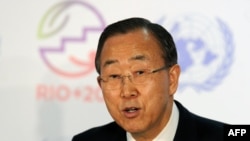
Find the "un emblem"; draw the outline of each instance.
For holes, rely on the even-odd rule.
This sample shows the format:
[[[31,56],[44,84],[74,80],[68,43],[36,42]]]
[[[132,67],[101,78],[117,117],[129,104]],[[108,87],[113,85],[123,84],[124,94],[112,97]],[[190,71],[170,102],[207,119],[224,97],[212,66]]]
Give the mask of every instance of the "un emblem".
[[[169,29],[172,34],[176,44],[178,52],[179,62],[181,66],[182,72],[180,79],[180,84],[179,88],[182,90],[187,87],[193,87],[196,91],[207,90],[211,90],[220,84],[225,77],[228,73],[233,61],[234,47],[234,43],[232,34],[228,26],[221,19],[217,18],[210,18],[198,15],[190,15],[186,16],[182,16],[178,19],[175,19],[173,23],[171,24]]]

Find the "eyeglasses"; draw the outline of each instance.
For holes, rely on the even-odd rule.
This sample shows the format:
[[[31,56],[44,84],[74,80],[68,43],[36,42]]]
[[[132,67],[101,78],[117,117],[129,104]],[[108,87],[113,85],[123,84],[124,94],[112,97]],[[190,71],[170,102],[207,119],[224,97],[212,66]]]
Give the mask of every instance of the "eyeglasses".
[[[112,74],[101,77],[101,76],[98,77],[98,81],[101,82],[102,82],[102,87],[107,90],[111,90],[120,89],[122,85],[123,82],[124,84],[124,77],[128,77],[130,81],[134,84],[144,84],[152,79],[152,75],[150,75],[155,73],[169,68],[171,66],[165,66],[158,69],[153,70],[145,69],[140,69],[136,71],[133,71],[131,75],[127,75]]]

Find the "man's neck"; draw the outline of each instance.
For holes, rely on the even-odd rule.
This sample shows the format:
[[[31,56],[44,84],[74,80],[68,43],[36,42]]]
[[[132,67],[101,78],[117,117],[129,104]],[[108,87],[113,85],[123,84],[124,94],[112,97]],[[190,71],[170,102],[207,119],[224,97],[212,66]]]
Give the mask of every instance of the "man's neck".
[[[176,126],[177,128],[178,121],[178,117],[179,115],[177,107],[174,105],[175,107],[172,106],[173,104],[172,105],[167,107],[171,108],[167,110],[171,110],[170,115],[164,117],[165,119],[163,121],[165,120],[165,122],[163,125],[161,122],[162,126],[154,125],[149,132],[145,132],[136,134],[135,133],[133,134],[127,133],[127,135],[128,141],[151,141],[156,138],[161,138],[162,134],[165,136],[169,134],[170,134],[171,138],[173,133],[169,132],[169,128],[175,127]],[[156,129],[155,127],[160,127]],[[177,119],[177,124],[176,121],[176,117]],[[174,133],[176,132],[174,131],[173,131]],[[177,112],[176,110],[177,108]],[[162,133],[163,132],[165,133]]]

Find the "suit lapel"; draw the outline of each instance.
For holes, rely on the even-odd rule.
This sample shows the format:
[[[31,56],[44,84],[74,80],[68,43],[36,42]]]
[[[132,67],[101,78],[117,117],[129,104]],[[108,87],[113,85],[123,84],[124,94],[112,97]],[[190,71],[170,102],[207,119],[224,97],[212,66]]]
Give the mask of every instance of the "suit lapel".
[[[108,134],[110,134],[109,141],[127,141],[126,135],[126,131],[122,128],[115,122],[113,122],[112,128],[113,129],[109,130],[113,132]]]
[[[194,119],[194,115],[191,113],[186,109],[177,101],[175,101],[176,104],[178,108],[179,112],[179,120],[175,137],[174,136],[174,141],[195,141],[197,137],[196,126]]]

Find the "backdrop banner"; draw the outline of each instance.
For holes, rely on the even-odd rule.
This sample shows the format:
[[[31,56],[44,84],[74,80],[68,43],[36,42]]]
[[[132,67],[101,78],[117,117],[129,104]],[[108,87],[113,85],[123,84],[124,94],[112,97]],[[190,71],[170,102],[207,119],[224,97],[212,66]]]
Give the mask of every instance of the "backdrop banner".
[[[250,28],[250,1],[246,0],[160,0],[128,0],[124,1],[112,0],[25,0],[19,1],[0,1],[0,127],[0,141],[70,141],[72,136],[92,127],[102,125],[113,121],[107,110],[99,87],[96,79],[98,75],[95,70],[94,61],[98,40],[101,33],[107,25],[119,20],[131,17],[144,17],[165,27],[173,36],[178,50],[179,62],[182,71],[178,90],[174,97],[192,112],[206,117],[232,124],[250,124],[250,101],[249,87],[250,81],[250,50],[249,46]]]

